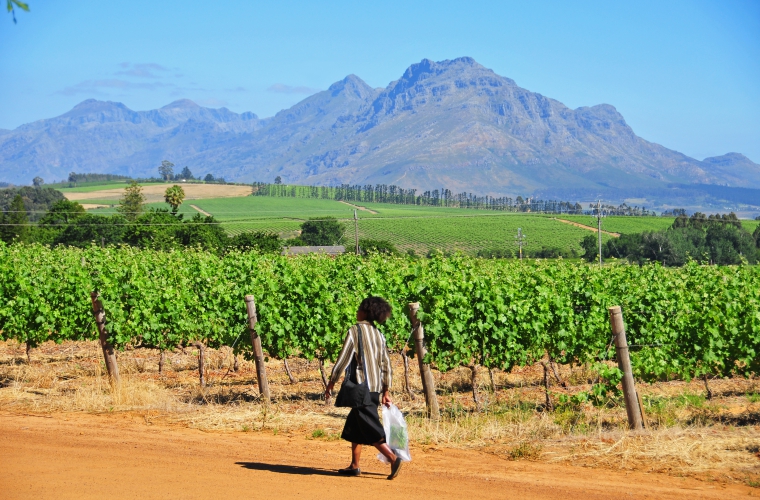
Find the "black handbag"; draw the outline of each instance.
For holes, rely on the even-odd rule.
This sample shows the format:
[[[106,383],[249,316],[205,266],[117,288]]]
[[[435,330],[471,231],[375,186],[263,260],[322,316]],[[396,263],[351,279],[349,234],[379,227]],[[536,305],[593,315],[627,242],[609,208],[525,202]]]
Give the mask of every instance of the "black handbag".
[[[372,403],[369,390],[366,371],[363,359],[364,356],[361,327],[357,327],[358,339],[358,350],[357,354],[351,362],[347,370],[339,392],[335,400],[335,407],[344,407],[355,408],[365,406],[370,406]],[[357,381],[356,371],[358,367],[357,356],[358,356],[365,376],[363,381],[360,385]]]

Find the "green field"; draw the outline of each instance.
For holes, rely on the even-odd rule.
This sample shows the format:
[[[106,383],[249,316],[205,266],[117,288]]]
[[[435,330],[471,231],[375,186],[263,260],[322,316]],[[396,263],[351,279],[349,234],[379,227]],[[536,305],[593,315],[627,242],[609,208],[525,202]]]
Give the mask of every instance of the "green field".
[[[529,253],[547,246],[580,252],[579,240],[594,232],[555,220],[559,218],[594,227],[594,218],[586,215],[553,215],[499,212],[483,210],[372,203],[361,203],[366,210],[357,210],[359,238],[390,240],[401,250],[413,249],[420,254],[435,249],[472,253],[485,249],[517,250],[515,238],[519,227],[525,236],[525,248]],[[352,247],[354,239],[353,207],[337,201],[318,199],[254,196],[247,197],[186,200],[179,210],[187,219],[199,213],[193,206],[214,216],[231,235],[246,231],[273,231],[288,239],[297,235],[301,222],[309,218],[334,217],[344,221],[346,231],[342,244]],[[673,218],[612,216],[603,218],[603,229],[610,232],[625,233],[662,230],[672,224]],[[744,227],[751,231],[757,226],[758,221],[743,221]],[[94,209],[95,213],[109,214],[114,212],[113,208]],[[166,203],[150,203],[148,207],[167,208]],[[99,200],[87,200],[89,204]],[[113,204],[112,200],[102,204]],[[605,241],[611,237],[604,235]]]
[[[657,231],[668,228],[672,225],[674,218],[670,217],[641,217],[619,216],[610,216],[602,218],[602,229],[605,231],[624,234],[639,233],[646,231]],[[594,228],[596,227],[596,219],[590,215],[562,215],[556,217],[582,224]]]
[[[514,239],[520,227],[526,236],[525,247],[529,252],[545,246],[579,250],[579,242],[589,231],[562,223],[544,215],[517,214],[452,208],[421,207],[385,204],[361,204],[376,213],[357,209],[359,238],[390,240],[401,250],[413,249],[419,253],[435,249],[450,251],[460,250],[471,253],[481,249],[518,249]],[[343,244],[351,246],[354,241],[353,207],[336,201],[315,199],[259,197],[195,200],[183,204],[181,211],[188,217],[196,213],[191,204],[211,214],[221,222],[231,235],[248,230],[265,230],[274,231],[287,238],[296,234],[301,222],[307,218],[328,216],[344,219],[346,229]]]
[[[743,228],[752,233],[760,224],[760,220],[743,220],[742,223]]]

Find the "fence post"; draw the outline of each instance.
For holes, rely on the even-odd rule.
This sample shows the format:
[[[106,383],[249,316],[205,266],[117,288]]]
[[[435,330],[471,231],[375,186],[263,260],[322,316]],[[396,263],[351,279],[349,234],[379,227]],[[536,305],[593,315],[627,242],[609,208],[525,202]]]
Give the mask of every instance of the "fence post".
[[[199,349],[198,363],[199,377],[199,382],[202,389],[206,387],[205,366],[205,344],[199,341],[192,344],[192,345]]]
[[[270,396],[262,347],[260,338],[256,332],[255,328],[257,321],[257,316],[255,303],[253,295],[246,295],[245,298],[249,323],[249,331],[254,351],[258,385],[261,395],[269,402]]]
[[[99,293],[94,290],[91,294],[92,309],[99,335],[99,339],[103,354],[107,371],[112,385],[120,385],[120,377],[115,352],[112,345],[108,340],[108,335],[105,326],[105,313]]]
[[[629,354],[623,318],[620,305],[608,308],[609,312],[611,328],[616,349],[616,356],[619,368],[623,373],[622,383],[625,405],[630,428],[634,430],[642,430],[642,415],[634,383]]]
[[[434,420],[439,420],[439,408],[435,389],[435,385],[432,373],[428,364],[424,363],[424,358],[427,353],[424,344],[424,330],[420,321],[417,317],[417,313],[420,307],[420,303],[411,303],[408,305],[415,344],[415,350],[419,365],[428,416]]]

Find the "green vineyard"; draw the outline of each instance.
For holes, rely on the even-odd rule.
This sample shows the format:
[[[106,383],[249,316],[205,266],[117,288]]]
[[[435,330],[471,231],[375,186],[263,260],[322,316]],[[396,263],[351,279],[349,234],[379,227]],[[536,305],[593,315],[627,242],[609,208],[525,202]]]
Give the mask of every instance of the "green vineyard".
[[[477,259],[460,255],[422,259],[381,256],[305,256],[296,258],[233,252],[222,257],[200,251],[160,252],[123,247],[77,249],[36,245],[0,246],[0,337],[28,343],[32,347],[46,341],[97,339],[90,301],[91,290],[101,293],[110,341],[117,347],[146,347],[169,350],[198,341],[212,347],[235,346],[238,351],[251,351],[244,295],[255,295],[259,319],[257,327],[265,352],[272,357],[335,358],[361,299],[370,293],[388,298],[395,312],[383,329],[392,351],[402,350],[412,329],[405,310],[408,302],[420,302],[431,362],[441,371],[471,364],[503,369],[531,364],[545,357],[560,363],[590,363],[611,358],[608,307],[620,304],[626,321],[634,371],[641,380],[687,379],[706,375],[757,375],[760,365],[760,268],[746,266],[730,267],[702,266],[692,263],[680,268],[664,268],[658,265],[597,267],[560,261],[527,262]]]

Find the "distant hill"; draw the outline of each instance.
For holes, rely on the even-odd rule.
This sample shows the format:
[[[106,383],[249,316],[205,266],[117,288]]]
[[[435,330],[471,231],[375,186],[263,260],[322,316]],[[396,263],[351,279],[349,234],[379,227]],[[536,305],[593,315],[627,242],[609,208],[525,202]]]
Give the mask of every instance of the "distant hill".
[[[70,171],[112,173],[139,176],[156,175],[161,160],[168,159],[181,168],[187,164],[196,175],[212,174],[236,181],[271,181],[279,174],[284,182],[305,184],[382,183],[425,189],[441,187],[484,194],[505,195],[540,193],[546,196],[566,194],[581,198],[611,193],[618,197],[667,190],[668,186],[697,184],[760,189],[760,166],[736,152],[700,161],[638,137],[613,106],[607,104],[571,109],[557,101],[519,87],[513,80],[498,75],[468,57],[438,62],[424,60],[409,67],[400,78],[383,89],[374,89],[353,74],[270,118],[260,119],[253,113],[236,114],[224,108],[212,110],[183,99],[156,110],[135,112],[120,103],[86,100],[65,115],[24,125],[9,133],[0,133],[0,179],[16,183],[29,182],[36,174],[46,179],[64,179]]]

